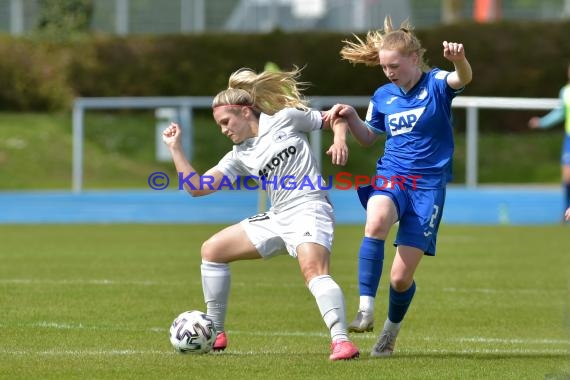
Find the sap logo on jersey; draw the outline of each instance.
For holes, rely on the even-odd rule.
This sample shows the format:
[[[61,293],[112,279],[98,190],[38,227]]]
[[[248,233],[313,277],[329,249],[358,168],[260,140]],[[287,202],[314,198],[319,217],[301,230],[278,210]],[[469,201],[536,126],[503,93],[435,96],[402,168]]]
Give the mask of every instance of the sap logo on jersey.
[[[388,122],[391,132],[392,136],[403,134],[412,131],[417,122],[423,113],[425,109],[425,107],[415,109],[411,110],[394,114],[388,115]]]

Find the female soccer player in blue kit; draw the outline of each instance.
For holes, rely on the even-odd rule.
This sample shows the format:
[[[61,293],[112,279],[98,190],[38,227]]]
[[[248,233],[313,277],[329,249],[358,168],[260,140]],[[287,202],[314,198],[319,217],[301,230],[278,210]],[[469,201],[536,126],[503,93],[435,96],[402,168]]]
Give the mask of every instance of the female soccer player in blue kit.
[[[346,105],[337,105],[334,114],[344,117],[348,122],[351,133],[361,145],[368,146],[377,141],[380,135],[386,134],[384,155],[377,160],[377,175],[390,181],[378,180],[375,185],[359,188],[358,195],[367,212],[364,235],[359,252],[358,269],[360,300],[357,316],[349,326],[349,331],[356,332],[372,331],[374,320],[374,302],[382,272],[385,240],[392,226],[399,221],[399,227],[395,243],[396,253],[391,270],[388,315],[378,339],[371,352],[372,357],[390,356],[393,352],[400,326],[415,293],[414,273],[424,254],[434,257],[438,229],[444,204],[446,183],[450,180],[451,164],[454,147],[451,120],[451,100],[472,80],[472,71],[461,43],[443,41],[443,56],[454,64],[455,71],[449,72],[436,68],[428,69],[423,58],[425,50],[411,30],[411,25],[406,21],[397,29],[392,26],[391,19],[386,17],[383,30],[368,32],[365,41],[347,42],[340,52],[343,58],[353,63],[363,63],[370,66],[380,65],[390,83],[378,88],[371,99],[365,121],[361,120],[353,107]]]

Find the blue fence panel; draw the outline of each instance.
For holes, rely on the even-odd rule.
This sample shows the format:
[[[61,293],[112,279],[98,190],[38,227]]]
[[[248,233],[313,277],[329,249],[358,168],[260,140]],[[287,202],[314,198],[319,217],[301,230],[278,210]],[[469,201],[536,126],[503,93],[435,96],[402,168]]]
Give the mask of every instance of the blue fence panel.
[[[86,191],[77,195],[67,191],[39,192],[0,192],[0,224],[80,223],[233,223],[256,213],[258,205],[258,191],[224,191],[203,197],[193,198],[183,191],[163,191],[141,190],[139,191]],[[455,224],[545,224],[560,223],[563,209],[562,193],[560,188],[507,188],[501,187],[470,190],[462,187],[449,187],[442,223]],[[330,193],[331,199],[335,206],[338,224],[364,224],[365,213],[359,202],[354,190],[344,191],[337,190]]]

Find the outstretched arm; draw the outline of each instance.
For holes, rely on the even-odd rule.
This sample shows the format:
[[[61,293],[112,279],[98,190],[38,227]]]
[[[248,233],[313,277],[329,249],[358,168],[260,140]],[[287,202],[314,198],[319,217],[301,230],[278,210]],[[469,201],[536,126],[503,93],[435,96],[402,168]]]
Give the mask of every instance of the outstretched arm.
[[[208,170],[203,176],[196,171],[185,156],[181,141],[181,128],[175,123],[171,123],[163,132],[162,137],[164,143],[168,146],[179,177],[184,179],[184,187],[187,192],[194,197],[206,195],[215,192],[223,176],[220,171],[213,169]],[[207,177],[206,181],[201,180],[202,177]]]
[[[453,63],[455,70],[447,76],[447,82],[450,87],[456,90],[463,88],[472,81],[472,69],[465,55],[465,50],[463,44],[459,43],[443,41],[443,54],[445,58]]]
[[[563,98],[563,88],[560,92],[559,97],[562,104],[549,112],[545,115],[541,117],[536,116],[531,118],[528,123],[529,127],[533,129],[550,128],[556,125],[561,122],[565,119],[566,115]]]

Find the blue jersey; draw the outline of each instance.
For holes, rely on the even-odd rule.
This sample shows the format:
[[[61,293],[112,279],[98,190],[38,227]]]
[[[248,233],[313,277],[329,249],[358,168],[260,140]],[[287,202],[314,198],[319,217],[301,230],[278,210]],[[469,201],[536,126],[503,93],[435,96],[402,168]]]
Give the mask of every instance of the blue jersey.
[[[451,122],[451,101],[461,90],[455,90],[448,86],[446,78],[450,73],[436,68],[423,74],[417,84],[407,93],[392,83],[379,87],[372,97],[365,120],[367,127],[376,134],[385,133],[387,137],[383,156],[377,161],[377,173],[388,179],[392,176],[401,176],[405,178],[420,177],[414,185],[418,188],[435,189],[444,187],[451,178],[451,163],[454,149],[453,134]],[[406,184],[411,186],[412,182],[407,179]]]

